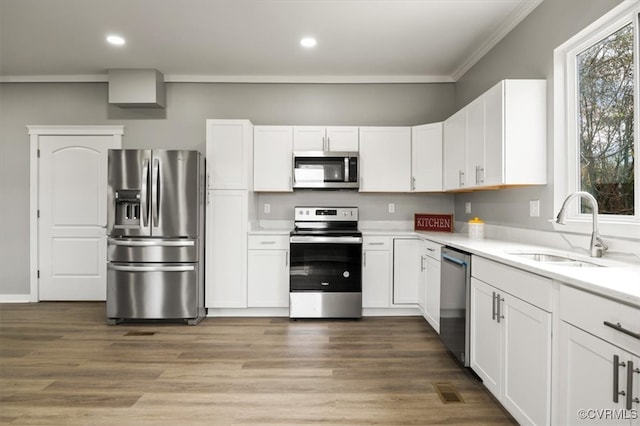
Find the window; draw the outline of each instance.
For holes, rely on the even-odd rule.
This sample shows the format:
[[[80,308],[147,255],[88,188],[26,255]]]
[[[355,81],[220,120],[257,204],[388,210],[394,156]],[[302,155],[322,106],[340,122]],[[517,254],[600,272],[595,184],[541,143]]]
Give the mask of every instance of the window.
[[[619,6],[555,50],[554,54],[555,164],[554,206],[557,213],[564,199],[572,192],[583,191],[591,193],[598,201],[600,226],[602,234],[614,236],[640,238],[640,185],[636,184],[640,169],[636,156],[639,145],[640,125],[639,114],[640,88],[638,73],[638,30],[640,7],[637,2],[624,2]],[[590,233],[591,208],[584,200],[576,199],[568,212],[570,226],[562,230]]]

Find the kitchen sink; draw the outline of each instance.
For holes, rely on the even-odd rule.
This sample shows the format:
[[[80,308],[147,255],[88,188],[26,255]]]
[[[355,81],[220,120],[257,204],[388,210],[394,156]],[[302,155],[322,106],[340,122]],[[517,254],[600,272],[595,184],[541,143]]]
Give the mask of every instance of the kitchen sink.
[[[560,254],[543,253],[533,252],[509,252],[508,254],[516,256],[521,259],[528,260],[550,265],[572,267],[602,267],[603,265]]]

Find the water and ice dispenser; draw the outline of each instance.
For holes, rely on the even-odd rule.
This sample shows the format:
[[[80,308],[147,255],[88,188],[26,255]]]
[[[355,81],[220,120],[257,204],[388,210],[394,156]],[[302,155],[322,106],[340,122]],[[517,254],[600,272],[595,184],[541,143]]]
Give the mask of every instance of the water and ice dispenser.
[[[115,223],[116,227],[136,226],[140,226],[141,214],[141,190],[129,190],[121,189],[115,191]]]

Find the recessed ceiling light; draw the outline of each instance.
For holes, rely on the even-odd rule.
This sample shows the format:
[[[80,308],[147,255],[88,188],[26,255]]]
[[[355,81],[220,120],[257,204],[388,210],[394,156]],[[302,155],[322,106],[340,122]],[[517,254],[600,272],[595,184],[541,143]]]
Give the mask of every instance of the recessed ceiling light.
[[[122,37],[115,35],[110,35],[106,37],[107,42],[113,45],[118,45],[118,46],[126,44],[125,43],[125,39]]]
[[[301,46],[305,47],[306,48],[311,48],[316,46],[317,42],[315,38],[311,37],[304,37],[306,38],[302,38],[300,42]]]

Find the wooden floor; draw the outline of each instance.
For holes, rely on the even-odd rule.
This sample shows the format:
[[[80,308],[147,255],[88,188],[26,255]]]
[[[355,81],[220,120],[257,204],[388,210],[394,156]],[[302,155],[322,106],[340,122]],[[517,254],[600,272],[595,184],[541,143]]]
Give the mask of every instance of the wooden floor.
[[[278,425],[335,424],[340,425],[515,424],[470,372],[459,367],[424,320],[417,317],[368,317],[361,320],[290,320],[286,318],[207,318],[198,326],[171,324],[147,324],[105,325],[104,303],[70,303],[0,304],[0,425],[168,425],[267,424]],[[443,404],[433,385],[440,382],[453,383],[465,402]]]

